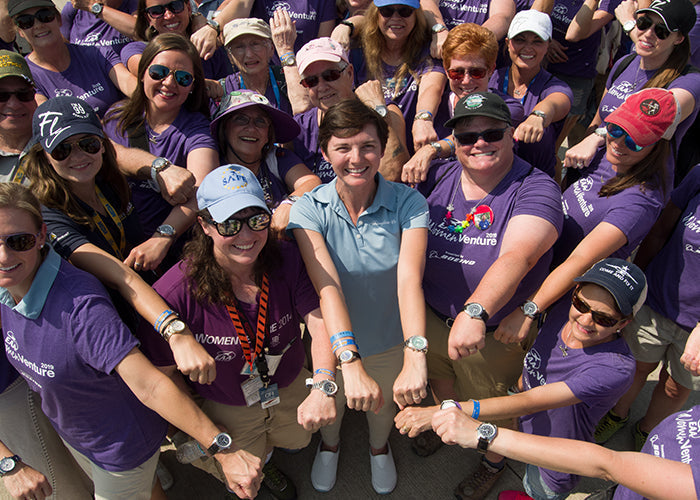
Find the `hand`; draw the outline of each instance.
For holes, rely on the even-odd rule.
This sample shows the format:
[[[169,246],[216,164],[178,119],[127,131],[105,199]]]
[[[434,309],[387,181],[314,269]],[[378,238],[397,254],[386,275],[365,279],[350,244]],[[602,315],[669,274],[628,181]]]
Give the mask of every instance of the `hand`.
[[[562,63],[568,61],[568,57],[566,54],[567,47],[562,45],[557,41],[551,38],[547,56],[548,60],[553,63]]]
[[[494,334],[494,338],[504,344],[519,343],[526,339],[533,321],[530,317],[524,315],[520,308],[517,308],[501,321]]]
[[[534,143],[542,140],[544,129],[544,120],[536,115],[529,115],[516,129],[514,133],[514,138],[518,141],[526,143]]]
[[[19,461],[15,470],[3,477],[4,485],[8,492],[13,498],[22,499],[26,498],[28,499],[43,500],[52,494],[52,488],[47,479],[42,473]]]
[[[244,450],[239,449],[236,451],[232,451],[217,453],[214,457],[221,464],[226,480],[228,489],[236,494],[239,498],[246,499],[251,499],[255,498],[260,487],[262,479],[262,464],[259,458]]]
[[[440,32],[432,34],[430,49],[431,57],[438,59],[442,59],[442,48],[445,41],[450,30],[444,30]]]
[[[439,138],[434,128],[433,122],[426,120],[414,120],[412,130],[414,150],[418,150],[425,145],[429,145],[430,142],[437,141]]]
[[[218,45],[218,38],[216,30],[208,24],[204,24],[200,28],[193,32],[190,38],[191,41],[199,53],[202,60],[207,60],[211,58],[216,50]]]
[[[71,0],[73,7],[79,10],[90,11],[91,5],[96,2],[89,0]]]
[[[614,11],[616,19],[623,25],[630,20],[635,20],[635,13],[639,8],[637,0],[623,0]]]
[[[401,177],[402,182],[409,184],[416,184],[423,182],[427,179],[427,174],[430,168],[432,161],[437,158],[437,153],[435,149],[428,144],[415,151],[415,153],[403,167]]]
[[[271,228],[278,238],[289,239],[286,235],[286,228],[289,222],[289,217],[292,204],[284,203],[277,206],[273,214],[271,220]]]
[[[330,37],[331,38],[338,43],[347,51],[349,51],[351,39],[350,35],[351,29],[349,26],[342,24],[338,24],[333,30]]]
[[[381,84],[378,80],[368,80],[355,89],[355,94],[364,104],[373,109],[378,106],[382,105],[386,105],[386,101]]]
[[[680,360],[684,367],[693,375],[700,375],[700,323],[698,323],[691,333],[686,343],[685,348]]]
[[[563,166],[567,168],[583,168],[589,165],[598,150],[598,148],[604,140],[599,136],[595,134],[591,134],[585,138],[579,143],[569,148],[566,152]]]
[[[411,438],[417,437],[421,433],[430,429],[432,425],[431,422],[433,415],[439,410],[439,406],[421,407],[411,406],[403,409],[394,417],[395,426],[401,434],[406,434]]]
[[[455,319],[454,323],[449,333],[448,346],[448,352],[449,356],[453,361],[476,353],[485,346],[485,341],[486,325],[482,320],[469,317],[465,312],[460,312]]]
[[[371,411],[378,413],[384,403],[382,392],[378,384],[365,371],[360,360],[342,365],[345,394],[348,408],[366,412]]]
[[[185,168],[174,165],[172,165],[158,173],[156,177],[161,191],[161,195],[170,205],[177,205],[186,203],[195,193],[195,178],[193,174]]]
[[[393,399],[400,409],[410,405],[415,405],[427,397],[427,366],[426,355],[406,348],[404,354],[404,360],[403,367],[396,379],[393,386]]]
[[[441,438],[444,443],[450,445],[457,444],[464,448],[470,448],[475,449],[478,443],[477,432],[476,432],[479,422],[475,420],[462,411],[457,408],[453,407],[452,408],[437,411],[433,416],[432,421],[432,428]]]
[[[224,89],[220,83],[216,80],[209,79],[205,79],[205,84],[207,95],[209,98],[217,102],[221,100],[224,95]]]
[[[296,22],[292,20],[289,12],[285,9],[276,9],[269,21],[272,36],[272,40],[279,57],[290,52],[294,52],[294,47],[297,36],[296,26]]]
[[[192,381],[201,384],[210,384],[216,379],[216,365],[215,361],[208,353],[200,343],[196,341],[191,331],[187,328],[184,332],[172,335],[169,342],[178,370],[188,377]]]
[[[155,270],[165,257],[174,240],[173,238],[162,236],[154,236],[132,249],[130,253],[124,261],[124,264],[132,268],[137,271],[146,271]]]
[[[305,430],[314,432],[325,426],[334,422],[336,418],[336,402],[334,397],[329,397],[319,390],[311,390],[309,394],[297,409],[297,421]]]

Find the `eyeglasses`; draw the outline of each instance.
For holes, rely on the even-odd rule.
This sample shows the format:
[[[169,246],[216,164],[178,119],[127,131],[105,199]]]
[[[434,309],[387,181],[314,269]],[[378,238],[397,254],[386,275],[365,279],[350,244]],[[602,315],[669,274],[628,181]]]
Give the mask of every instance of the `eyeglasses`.
[[[29,102],[33,100],[35,96],[35,91],[32,87],[28,89],[19,90],[11,91],[0,91],[0,102],[4,103],[8,101],[12,95],[16,96],[19,101],[24,102]]]
[[[460,68],[458,69],[450,69],[446,71],[450,79],[460,81],[464,79],[465,74],[468,74],[471,79],[481,79],[485,77],[487,73],[487,68]]]
[[[491,129],[480,132],[472,132],[454,133],[455,137],[461,145],[473,145],[481,138],[488,143],[497,142],[503,139],[505,132],[510,127],[506,127],[501,129]]]
[[[671,33],[665,25],[661,23],[654,24],[652,19],[648,16],[641,16],[636,19],[636,25],[639,31],[643,32],[646,31],[653,26],[656,37],[660,40],[664,40],[669,37]]]
[[[623,128],[618,125],[614,124],[608,124],[606,129],[609,136],[614,139],[617,139],[624,136],[624,142],[626,147],[630,150],[634,152],[638,152],[642,150],[646,146],[641,146],[635,143],[635,142]]]
[[[393,17],[394,13],[398,13],[401,18],[407,18],[411,16],[415,9],[408,6],[394,7],[396,6],[385,6],[383,7],[379,7],[378,10],[381,16],[387,19]]]
[[[148,68],[148,75],[154,80],[161,81],[168,77],[172,73],[176,82],[183,87],[188,87],[193,84],[194,78],[192,74],[183,70],[172,70],[164,65],[154,64]]]
[[[330,82],[338,80],[343,72],[347,67],[346,65],[339,69],[329,69],[323,72],[319,75],[314,75],[304,78],[300,81],[301,85],[306,88],[312,88],[317,86],[319,82],[319,77],[325,81]]]
[[[145,9],[146,14],[152,18],[155,19],[162,17],[165,13],[166,9],[170,11],[171,13],[176,14],[183,12],[185,5],[184,0],[174,0],[169,3],[165,4],[152,6]]]
[[[230,45],[228,48],[230,52],[244,53],[248,48],[256,52],[262,50],[269,45],[267,40],[255,40],[248,44],[244,44]]]
[[[242,126],[248,126],[251,122],[257,128],[261,129],[266,128],[270,126],[270,121],[264,117],[258,116],[253,118],[243,113],[239,113],[231,118],[231,122],[237,125]]]
[[[56,17],[56,11],[48,8],[43,8],[32,14],[22,14],[15,17],[14,22],[16,26],[23,30],[28,30],[34,26],[35,19],[44,24],[52,22]]]
[[[622,320],[621,319],[615,318],[603,313],[592,310],[590,306],[578,296],[577,290],[572,297],[572,304],[575,309],[582,314],[591,313],[592,320],[598,325],[604,327],[612,327]]]
[[[74,143],[68,142],[65,141],[56,146],[50,154],[53,159],[57,161],[62,161],[68,158],[72,152],[74,144],[78,146],[83,152],[90,154],[95,154],[100,151],[102,144],[101,140],[97,137],[91,135],[90,137],[86,137]]]
[[[217,231],[221,236],[230,237],[239,233],[242,228],[244,221],[250,229],[257,232],[265,230],[270,226],[271,218],[268,213],[259,213],[245,218],[234,218],[232,217],[220,223],[215,222],[211,219],[204,219],[210,224],[216,227]]]
[[[36,244],[37,238],[40,233],[35,234],[27,233],[18,233],[10,235],[4,235],[0,236],[0,241],[3,241],[10,250],[18,252],[24,252],[32,249]]]

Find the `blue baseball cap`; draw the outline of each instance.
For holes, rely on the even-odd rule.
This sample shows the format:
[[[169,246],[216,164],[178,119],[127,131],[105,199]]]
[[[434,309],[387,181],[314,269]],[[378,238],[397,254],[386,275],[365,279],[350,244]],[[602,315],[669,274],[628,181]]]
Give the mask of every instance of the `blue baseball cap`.
[[[380,7],[388,6],[393,5],[403,5],[411,7],[417,10],[420,6],[420,0],[374,0],[375,6]]]
[[[58,96],[50,99],[39,105],[33,116],[32,125],[33,134],[32,144],[39,142],[46,152],[50,153],[62,142],[69,137],[80,134],[89,134],[104,137],[101,121],[91,106],[84,101],[72,96]]]
[[[600,286],[607,290],[614,298],[622,314],[627,316],[636,314],[645,302],[647,294],[647,281],[644,273],[638,266],[625,260],[617,258],[607,258],[595,263],[583,276],[573,279],[579,283],[592,283]]]
[[[223,222],[239,211],[249,207],[259,207],[267,212],[271,213],[265,202],[265,196],[262,188],[256,176],[248,169],[240,165],[230,164],[218,168],[209,173],[204,179],[197,190],[197,203],[200,210],[207,209],[214,221],[218,223]]]

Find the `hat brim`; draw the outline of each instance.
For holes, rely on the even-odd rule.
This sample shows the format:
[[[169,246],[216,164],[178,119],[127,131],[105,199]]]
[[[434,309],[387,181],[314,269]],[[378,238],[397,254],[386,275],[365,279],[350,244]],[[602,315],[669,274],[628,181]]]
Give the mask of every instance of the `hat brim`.
[[[238,193],[222,198],[209,206],[205,207],[209,212],[215,222],[220,223],[228,219],[236,213],[250,207],[257,207],[263,209],[266,213],[270,213],[269,208],[265,205],[264,201],[251,194],[244,194]]]
[[[23,2],[19,2],[10,12],[8,8],[8,16],[12,17],[32,8],[39,7],[43,7],[56,8],[55,4],[50,0],[28,0]]]
[[[218,137],[218,129],[223,119],[240,110],[254,106],[260,106],[270,117],[275,134],[275,141],[279,143],[285,143],[291,141],[297,137],[301,131],[299,124],[288,114],[276,108],[260,103],[250,102],[247,102],[231,107],[215,118],[210,125],[210,130],[214,138]]]
[[[471,117],[480,116],[492,118],[497,120],[502,121],[508,125],[508,126],[512,126],[512,120],[505,120],[503,116],[496,113],[492,113],[488,111],[476,111],[467,115],[455,116],[444,123],[444,127],[454,129],[456,125],[460,120]]]
[[[47,153],[51,153],[57,146],[70,137],[81,134],[86,134],[95,135],[104,138],[104,133],[101,128],[99,128],[89,123],[84,123],[80,124],[72,125],[67,129],[58,134],[47,147],[45,138],[41,138],[36,142],[40,142],[43,148]]]

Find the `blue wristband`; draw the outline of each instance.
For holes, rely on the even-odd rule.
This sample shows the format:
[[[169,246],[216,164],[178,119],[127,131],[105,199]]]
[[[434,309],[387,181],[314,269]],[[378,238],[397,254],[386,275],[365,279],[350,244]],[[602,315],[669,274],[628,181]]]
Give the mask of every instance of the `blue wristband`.
[[[166,319],[170,316],[175,314],[175,312],[171,310],[167,309],[168,310],[163,311],[157,319],[154,325],[154,329],[158,332],[160,333],[160,328],[165,320]]]
[[[335,373],[334,371],[322,368],[319,368],[314,371],[314,375],[319,374],[324,374],[329,376],[334,379],[335,379]]]
[[[349,337],[354,339],[354,335],[352,331],[342,331],[337,333],[330,337],[330,340],[331,344],[340,339]]]
[[[471,415],[473,419],[478,419],[480,414],[480,404],[479,400],[473,400],[473,410],[472,415]]]
[[[346,346],[353,345],[357,346],[356,342],[352,338],[348,338],[346,339],[342,339],[335,342],[332,346],[332,352],[335,354],[336,351],[341,348]]]

